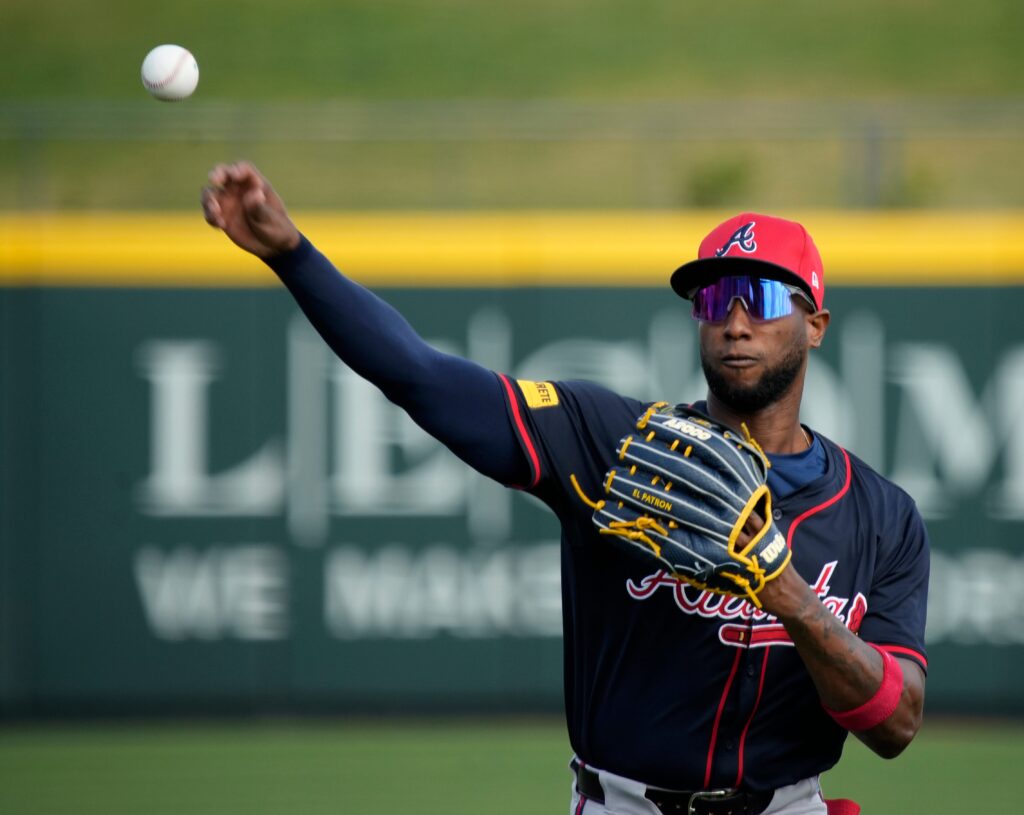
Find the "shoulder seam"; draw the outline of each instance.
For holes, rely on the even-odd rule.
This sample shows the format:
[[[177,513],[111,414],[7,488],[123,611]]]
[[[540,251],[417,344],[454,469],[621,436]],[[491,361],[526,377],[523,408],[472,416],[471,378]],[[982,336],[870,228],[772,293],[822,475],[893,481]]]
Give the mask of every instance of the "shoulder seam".
[[[541,469],[539,457],[536,447],[524,421],[516,395],[512,384],[506,375],[499,373],[497,375],[503,386],[509,406],[514,429],[522,444],[531,468],[532,477],[527,489],[532,489],[539,484],[541,477]]]

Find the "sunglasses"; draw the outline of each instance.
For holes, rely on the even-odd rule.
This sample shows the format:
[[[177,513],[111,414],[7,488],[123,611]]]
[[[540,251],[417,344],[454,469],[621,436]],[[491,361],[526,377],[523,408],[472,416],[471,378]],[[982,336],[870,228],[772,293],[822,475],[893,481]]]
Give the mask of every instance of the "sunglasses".
[[[740,299],[752,319],[760,321],[774,320],[792,314],[793,310],[792,296],[798,296],[807,302],[814,312],[817,308],[811,299],[801,288],[775,280],[743,275],[724,277],[696,291],[693,297],[692,315],[695,319],[706,322],[721,322],[726,319],[736,298]]]

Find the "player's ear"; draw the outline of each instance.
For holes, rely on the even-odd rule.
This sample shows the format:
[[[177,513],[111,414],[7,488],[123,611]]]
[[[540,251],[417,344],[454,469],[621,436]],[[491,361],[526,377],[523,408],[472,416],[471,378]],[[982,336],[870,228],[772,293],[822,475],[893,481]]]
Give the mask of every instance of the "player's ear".
[[[809,347],[814,348],[820,347],[830,321],[830,313],[827,309],[823,309],[812,314],[808,314],[806,320]]]

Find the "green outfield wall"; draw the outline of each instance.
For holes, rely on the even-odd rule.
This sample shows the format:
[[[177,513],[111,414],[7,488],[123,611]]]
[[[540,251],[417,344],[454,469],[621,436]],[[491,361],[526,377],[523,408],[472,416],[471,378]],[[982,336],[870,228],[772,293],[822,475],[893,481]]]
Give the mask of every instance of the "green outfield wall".
[[[561,704],[561,665],[558,530],[539,503],[475,475],[330,354],[268,269],[232,249],[195,216],[9,216],[0,223],[0,714],[429,710],[554,710]],[[801,214],[822,248],[832,323],[824,347],[813,356],[804,407],[805,422],[843,443],[913,493],[928,522],[934,548],[929,627],[929,708],[935,711],[1024,713],[1024,304],[1024,214]],[[313,215],[299,221],[346,271],[379,289],[434,344],[520,378],[590,378],[637,398],[695,399],[704,393],[692,322],[665,282],[719,214],[425,214]]]

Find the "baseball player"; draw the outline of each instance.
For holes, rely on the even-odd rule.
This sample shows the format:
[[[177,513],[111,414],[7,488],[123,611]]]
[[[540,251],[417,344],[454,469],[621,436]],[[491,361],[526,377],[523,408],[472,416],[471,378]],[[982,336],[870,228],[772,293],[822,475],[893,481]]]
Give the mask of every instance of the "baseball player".
[[[858,812],[853,801],[824,801],[818,776],[837,763],[850,731],[882,757],[895,757],[910,743],[921,725],[926,667],[924,636],[929,557],[926,528],[910,497],[837,444],[798,421],[809,350],[821,346],[829,321],[821,259],[808,233],[796,222],[745,212],[716,227],[700,245],[697,258],[671,275],[673,291],[692,302],[708,395],[682,413],[619,395],[592,383],[521,381],[429,347],[393,308],[337,271],[296,228],[273,189],[254,167],[245,163],[215,166],[202,196],[206,221],[271,266],[334,352],[473,468],[502,483],[528,491],[548,505],[561,521],[565,707],[572,750],[572,813],[735,813],[778,815]],[[594,507],[616,507],[604,500],[634,438],[642,452],[648,423],[656,420],[698,440],[726,427],[725,438],[758,450],[765,463],[770,498],[751,499],[728,544],[743,547],[770,529],[744,578],[722,563],[700,580],[686,579],[654,558],[633,557],[619,541],[661,553],[647,533],[676,529],[674,520],[621,521],[614,535],[602,534]],[[677,503],[678,486],[635,490],[653,509]],[[734,592],[710,581],[723,575],[747,588]],[[672,453],[689,456],[692,444]]]

